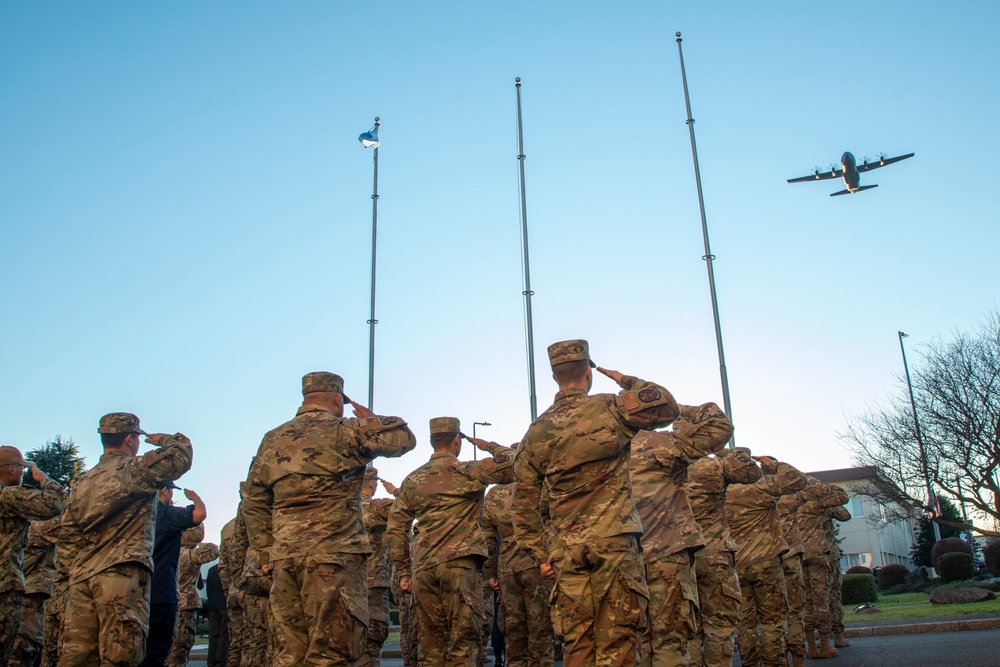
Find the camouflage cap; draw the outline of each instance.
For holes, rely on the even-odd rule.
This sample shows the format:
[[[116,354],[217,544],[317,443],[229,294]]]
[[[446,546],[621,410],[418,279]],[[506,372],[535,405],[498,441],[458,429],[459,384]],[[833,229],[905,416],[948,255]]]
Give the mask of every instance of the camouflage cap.
[[[311,372],[302,377],[302,391],[303,395],[315,392],[328,392],[343,393],[344,381],[342,377],[336,374],[328,372]]]
[[[731,453],[741,453],[750,456],[752,453],[750,448],[746,447],[735,447],[731,449]]]
[[[11,446],[2,446],[0,449],[0,466],[14,465],[15,464],[25,466],[31,465],[23,458],[22,452],[18,448]]]
[[[589,349],[589,344],[586,340],[580,339],[574,339],[551,344],[547,349],[550,362],[550,366],[554,366],[573,361],[585,360],[589,361],[591,368],[596,368],[596,364],[590,360]]]
[[[139,419],[136,415],[129,413],[120,412],[106,414],[100,419],[98,432],[104,434],[129,434],[134,433],[148,435],[140,427],[140,423]]]
[[[365,471],[364,481],[366,482],[377,481],[378,477],[378,470],[374,466],[366,466]]]
[[[444,433],[460,434],[460,420],[452,417],[438,417],[430,419],[429,426],[431,434]]]

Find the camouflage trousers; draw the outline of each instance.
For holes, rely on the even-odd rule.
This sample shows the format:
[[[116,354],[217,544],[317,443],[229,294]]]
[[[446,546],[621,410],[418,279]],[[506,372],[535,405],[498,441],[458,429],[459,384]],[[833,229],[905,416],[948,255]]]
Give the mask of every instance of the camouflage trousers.
[[[364,652],[368,621],[367,604],[366,556],[359,554],[320,554],[278,560],[273,571],[273,581],[270,591],[270,603],[274,621],[276,649],[273,667],[313,667],[341,665],[354,665]]]
[[[11,656],[21,617],[24,594],[21,590],[0,592],[0,665],[6,665]]]
[[[824,555],[817,558],[806,559],[803,563],[804,569],[804,579],[806,594],[806,608],[805,631],[807,636],[811,637],[814,630],[822,634],[829,634],[831,630],[830,605],[830,587],[831,575],[827,557]]]
[[[731,667],[734,653],[733,635],[739,625],[741,605],[741,595],[739,579],[736,571],[734,553],[728,552],[706,553],[700,551],[696,557],[696,576],[700,603],[695,638],[689,645],[691,665],[699,667]]]
[[[642,635],[641,667],[689,667],[688,645],[695,638],[698,606],[698,595],[694,560],[689,550],[650,562],[645,565],[646,579],[649,590],[648,624]]]
[[[564,642],[564,667],[598,666],[633,667],[638,659],[641,631],[646,627],[649,596],[636,537],[632,535],[618,535],[564,548],[553,563],[556,579],[551,599],[554,634]]]
[[[180,610],[178,614],[173,641],[169,657],[166,663],[167,667],[186,667],[190,651],[194,644],[196,633],[196,610]]]
[[[389,613],[389,589],[381,586],[368,588],[368,606],[369,622],[366,640],[366,651],[358,663],[358,667],[379,667],[383,645],[388,635]]]
[[[45,608],[44,636],[41,667],[57,667],[59,658],[59,650],[62,634],[62,620],[65,612],[68,593],[68,583],[65,578],[57,578],[53,590],[53,594],[46,603]]]
[[[845,629],[843,622],[842,583],[842,575],[840,569],[840,556],[839,549],[835,549],[828,557],[828,562],[831,575],[830,592],[830,603],[831,625],[832,632],[837,633],[843,633]]]
[[[787,664],[784,643],[784,629],[787,607],[784,577],[781,566],[776,558],[768,562],[755,563],[739,572],[742,599],[741,618],[738,629],[738,640],[742,665],[753,666],[762,664],[766,667],[774,667]]]
[[[43,594],[30,594],[24,596],[20,622],[8,667],[34,667],[36,660],[41,653],[44,641],[45,619],[45,604],[47,596]]]
[[[482,637],[482,623],[485,616],[481,563],[477,557],[465,557],[436,564],[415,572],[412,579],[414,608],[418,629],[418,664],[422,667],[474,667],[477,663]]]
[[[787,595],[787,625],[786,646],[787,652],[802,656],[806,655],[804,622],[805,614],[805,593],[802,568],[802,561],[801,554],[782,560],[782,568],[784,576]]]
[[[487,648],[491,640],[494,618],[494,593],[487,581],[483,588],[483,604],[484,614],[482,624],[482,633],[477,661],[478,667],[482,667],[485,663],[487,654]]]
[[[142,565],[130,563],[116,565],[69,587],[67,603],[63,621],[63,633],[60,649],[59,667],[88,667],[94,665],[105,667],[133,667],[141,662],[145,654],[150,608],[150,571]]]
[[[391,581],[391,588],[393,599],[397,602],[399,615],[401,653],[403,657],[404,667],[415,667],[417,663],[417,647],[415,621],[412,611],[413,607],[411,594],[403,592],[399,587],[399,576],[394,569]]]
[[[517,573],[500,576],[502,629],[505,635],[506,667],[553,667],[554,661],[553,649],[554,642],[549,601],[554,582],[550,579],[543,578],[538,568],[534,567]]]
[[[241,667],[242,658],[244,621],[243,600],[244,594],[232,585],[227,597],[227,609],[230,641],[230,645],[225,662],[226,667]]]
[[[241,667],[265,667],[271,665],[274,655],[271,610],[268,596],[248,593],[243,596],[242,610],[243,614],[241,653]]]

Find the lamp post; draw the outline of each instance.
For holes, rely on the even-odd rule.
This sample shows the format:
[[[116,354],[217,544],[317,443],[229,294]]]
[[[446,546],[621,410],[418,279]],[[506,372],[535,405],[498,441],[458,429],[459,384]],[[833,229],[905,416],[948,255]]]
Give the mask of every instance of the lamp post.
[[[908,368],[903,341],[908,335],[904,332],[898,330],[898,337],[904,365],[904,370],[909,392],[912,413],[914,420],[915,432],[918,444],[921,466],[928,495],[928,501],[935,515],[937,506],[929,477],[926,452],[924,446],[916,408],[912,384]],[[941,540],[940,528],[933,518],[931,522],[934,531],[935,541]]]
[[[474,422],[473,427],[473,438],[477,438],[476,432],[476,428],[478,425],[487,426],[492,426],[492,424],[488,422]],[[474,456],[474,460],[477,460],[477,452],[478,448],[474,446],[473,451]]]

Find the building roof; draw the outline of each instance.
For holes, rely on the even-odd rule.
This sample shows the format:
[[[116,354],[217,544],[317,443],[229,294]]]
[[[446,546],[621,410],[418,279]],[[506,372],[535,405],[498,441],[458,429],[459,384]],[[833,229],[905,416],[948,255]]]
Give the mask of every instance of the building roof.
[[[875,466],[856,467],[805,473],[825,483],[845,483],[853,481],[868,481],[881,489],[888,496],[901,504],[905,504],[917,508],[922,508],[922,504],[904,492]]]

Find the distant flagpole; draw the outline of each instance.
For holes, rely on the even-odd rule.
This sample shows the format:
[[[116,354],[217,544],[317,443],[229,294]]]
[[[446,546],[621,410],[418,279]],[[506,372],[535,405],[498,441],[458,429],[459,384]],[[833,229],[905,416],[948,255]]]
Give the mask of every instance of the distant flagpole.
[[[523,133],[521,99],[521,78],[516,76],[515,81],[517,108],[517,121],[518,159],[520,182],[520,205],[522,240],[524,276],[524,287],[523,294],[525,298],[526,339],[529,382],[529,391],[530,411],[532,422],[537,418],[537,399],[536,395],[532,314],[531,299],[534,293],[531,289],[530,281],[528,236],[526,206],[525,176],[524,163]]]
[[[372,203],[372,235],[370,313],[370,317],[367,322],[369,326],[369,379],[367,408],[374,410],[374,366],[375,344],[375,327],[378,322],[376,318],[376,272],[378,201],[378,148],[380,143],[378,137],[378,129],[380,125],[380,118],[375,116],[375,122],[371,131],[360,134],[359,140],[365,148],[373,147],[373,159],[374,169]]]
[[[711,252],[709,238],[695,137],[694,126],[695,121],[692,114],[681,43],[681,32],[676,32],[676,38],[680,59],[680,63],[687,115],[687,124],[689,129],[698,199],[700,210],[705,252],[703,258],[706,262],[714,319],[725,413],[732,420],[732,414],[727,371],[725,361],[721,327],[714,275],[713,264],[715,257]],[[735,448],[735,438],[731,438],[729,444],[730,448]]]

